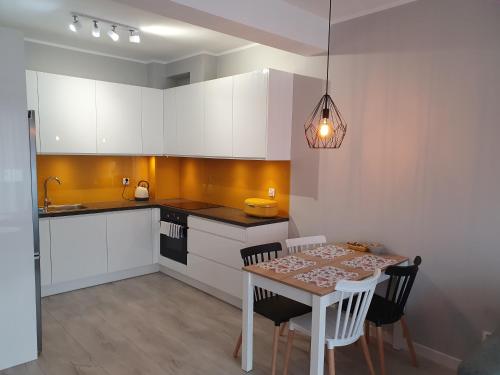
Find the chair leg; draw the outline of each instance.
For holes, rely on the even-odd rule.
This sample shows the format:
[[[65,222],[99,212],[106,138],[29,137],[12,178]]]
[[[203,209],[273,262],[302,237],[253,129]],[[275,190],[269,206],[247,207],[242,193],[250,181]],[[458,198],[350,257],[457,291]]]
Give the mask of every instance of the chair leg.
[[[334,352],[334,348],[330,349],[327,349],[327,355],[328,373],[330,375],[335,375],[335,367]]]
[[[369,343],[370,341],[370,328],[369,321],[365,320],[364,325],[364,335],[366,339],[366,342]]]
[[[386,375],[385,368],[384,348],[383,339],[383,331],[381,326],[377,326],[376,329],[376,333],[378,345],[379,355],[381,373],[382,375]]]
[[[284,366],[283,375],[287,375],[288,373],[288,369],[290,357],[293,345],[293,341],[295,333],[295,330],[290,330],[289,328],[288,333],[288,335],[286,349],[284,361]]]
[[[240,333],[239,337],[236,343],[235,348],[233,352],[233,357],[236,358],[238,357],[240,348],[241,348],[242,342],[242,333]]]
[[[288,322],[286,322],[282,324],[280,330],[280,336],[284,336],[287,328],[288,326]]]
[[[280,326],[275,326],[273,338],[272,360],[271,370],[272,368],[271,374],[274,375],[276,374],[276,371],[277,357],[279,340]]]
[[[361,345],[364,356],[369,368],[370,374],[372,375],[376,375],[375,371],[367,343],[366,338],[365,336],[361,336],[359,340],[359,341]]]
[[[406,339],[411,359],[411,362],[414,367],[418,367],[418,363],[417,361],[415,349],[413,343],[407,323],[405,317],[403,316],[400,321],[403,331],[403,333]]]

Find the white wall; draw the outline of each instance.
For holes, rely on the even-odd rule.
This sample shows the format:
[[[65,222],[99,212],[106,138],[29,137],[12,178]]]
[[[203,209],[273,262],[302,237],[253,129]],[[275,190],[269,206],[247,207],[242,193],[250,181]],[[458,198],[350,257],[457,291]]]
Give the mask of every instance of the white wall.
[[[318,151],[306,149],[302,131],[303,118],[294,118],[294,130],[291,193],[291,212],[293,232],[301,235],[325,233],[330,240],[372,240],[384,243],[391,251],[412,257],[420,254],[424,260],[407,310],[415,341],[453,356],[461,358],[479,343],[482,329],[492,330],[500,320],[500,249],[497,241],[500,224],[500,177],[498,141],[500,137],[500,43],[500,6],[494,1],[421,0],[410,4],[335,26],[333,81],[334,97],[349,125],[344,145],[340,150]],[[312,96],[308,105],[315,103]]]
[[[0,74],[0,370],[25,362],[33,360],[37,357],[34,256],[29,139],[29,135],[26,105],[26,90],[24,64],[23,35],[15,31],[0,27],[0,50],[9,52],[2,55]]]
[[[291,188],[291,232],[297,235],[325,233],[329,240],[369,240],[383,242],[391,251],[411,257],[422,255],[423,264],[408,306],[408,318],[417,342],[460,359],[480,342],[482,330],[492,330],[500,321],[500,249],[498,243],[498,231],[500,227],[500,174],[499,161],[500,117],[500,6],[493,0],[421,0],[413,3],[335,25],[333,32],[333,95],[350,127],[341,150],[307,150],[303,132],[303,121],[321,95],[322,83],[296,77],[297,100],[294,104],[294,123]],[[269,67],[323,78],[325,57],[307,58],[267,47],[259,46],[218,58],[218,76],[224,76]]]
[[[150,86],[148,74],[148,68],[149,64],[110,57],[63,48],[25,41],[26,69],[45,72],[113,82],[143,86]]]

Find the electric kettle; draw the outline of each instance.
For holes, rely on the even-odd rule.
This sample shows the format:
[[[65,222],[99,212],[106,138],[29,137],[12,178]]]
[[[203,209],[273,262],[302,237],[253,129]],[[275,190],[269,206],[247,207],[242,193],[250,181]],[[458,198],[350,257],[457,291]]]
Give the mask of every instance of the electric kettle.
[[[142,180],[140,182],[139,180],[137,187],[136,187],[134,196],[136,201],[145,201],[149,200],[149,185],[148,181]]]

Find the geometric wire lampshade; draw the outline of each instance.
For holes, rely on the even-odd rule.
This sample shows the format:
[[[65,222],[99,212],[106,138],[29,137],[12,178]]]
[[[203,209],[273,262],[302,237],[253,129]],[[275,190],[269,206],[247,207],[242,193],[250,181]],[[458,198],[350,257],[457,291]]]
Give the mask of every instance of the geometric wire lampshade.
[[[326,73],[325,92],[304,125],[306,139],[309,147],[319,149],[335,149],[340,147],[345,136],[347,128],[347,124],[342,117],[337,107],[328,93],[329,82],[330,52],[331,26],[332,0],[329,3],[328,39],[327,54]]]
[[[324,94],[304,125],[306,139],[309,147],[312,148],[339,148],[341,145],[346,133],[347,125],[329,94]]]

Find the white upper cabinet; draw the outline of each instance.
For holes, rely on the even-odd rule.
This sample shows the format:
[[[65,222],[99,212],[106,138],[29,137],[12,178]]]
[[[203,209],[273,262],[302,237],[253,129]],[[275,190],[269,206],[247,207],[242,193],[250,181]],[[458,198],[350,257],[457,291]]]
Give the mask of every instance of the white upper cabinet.
[[[255,158],[266,159],[267,127],[267,119],[268,71],[256,71],[250,73],[234,76],[233,110],[233,156],[243,158]]]
[[[234,76],[233,107],[233,156],[239,158],[263,159],[270,160],[290,160],[292,116],[293,96],[293,74],[274,70],[265,69],[263,70]]]
[[[36,148],[37,152],[40,152],[40,141],[39,120],[38,115],[39,117],[38,96],[38,89],[37,74],[35,71],[31,71],[27,70],[26,73],[26,80],[27,102],[27,110],[35,110],[36,135]]]
[[[164,90],[164,103],[163,107],[164,113],[164,123],[163,134],[164,154],[170,155],[174,155],[178,153],[177,130],[177,120],[176,97],[177,90],[178,89],[174,88]]]
[[[108,272],[114,272],[153,264],[152,218],[151,209],[145,209],[108,213],[107,218],[108,267]]]
[[[176,103],[177,117],[176,122],[178,147],[177,154],[188,156],[204,156],[204,82],[183,86],[176,88]]]
[[[40,130],[40,152],[45,153],[88,154],[96,154],[96,134],[95,81],[85,79],[38,72],[38,96],[39,110],[38,114]]]
[[[233,77],[224,77],[226,78],[217,79],[205,82],[205,115],[204,124],[205,146],[204,155],[212,157],[233,157]]]
[[[142,103],[141,98],[141,87],[135,86],[97,81],[96,86],[97,135],[97,152],[101,154],[142,154],[142,135],[141,112]]]
[[[144,155],[162,155],[163,153],[163,90],[141,87],[142,95],[142,150]]]

